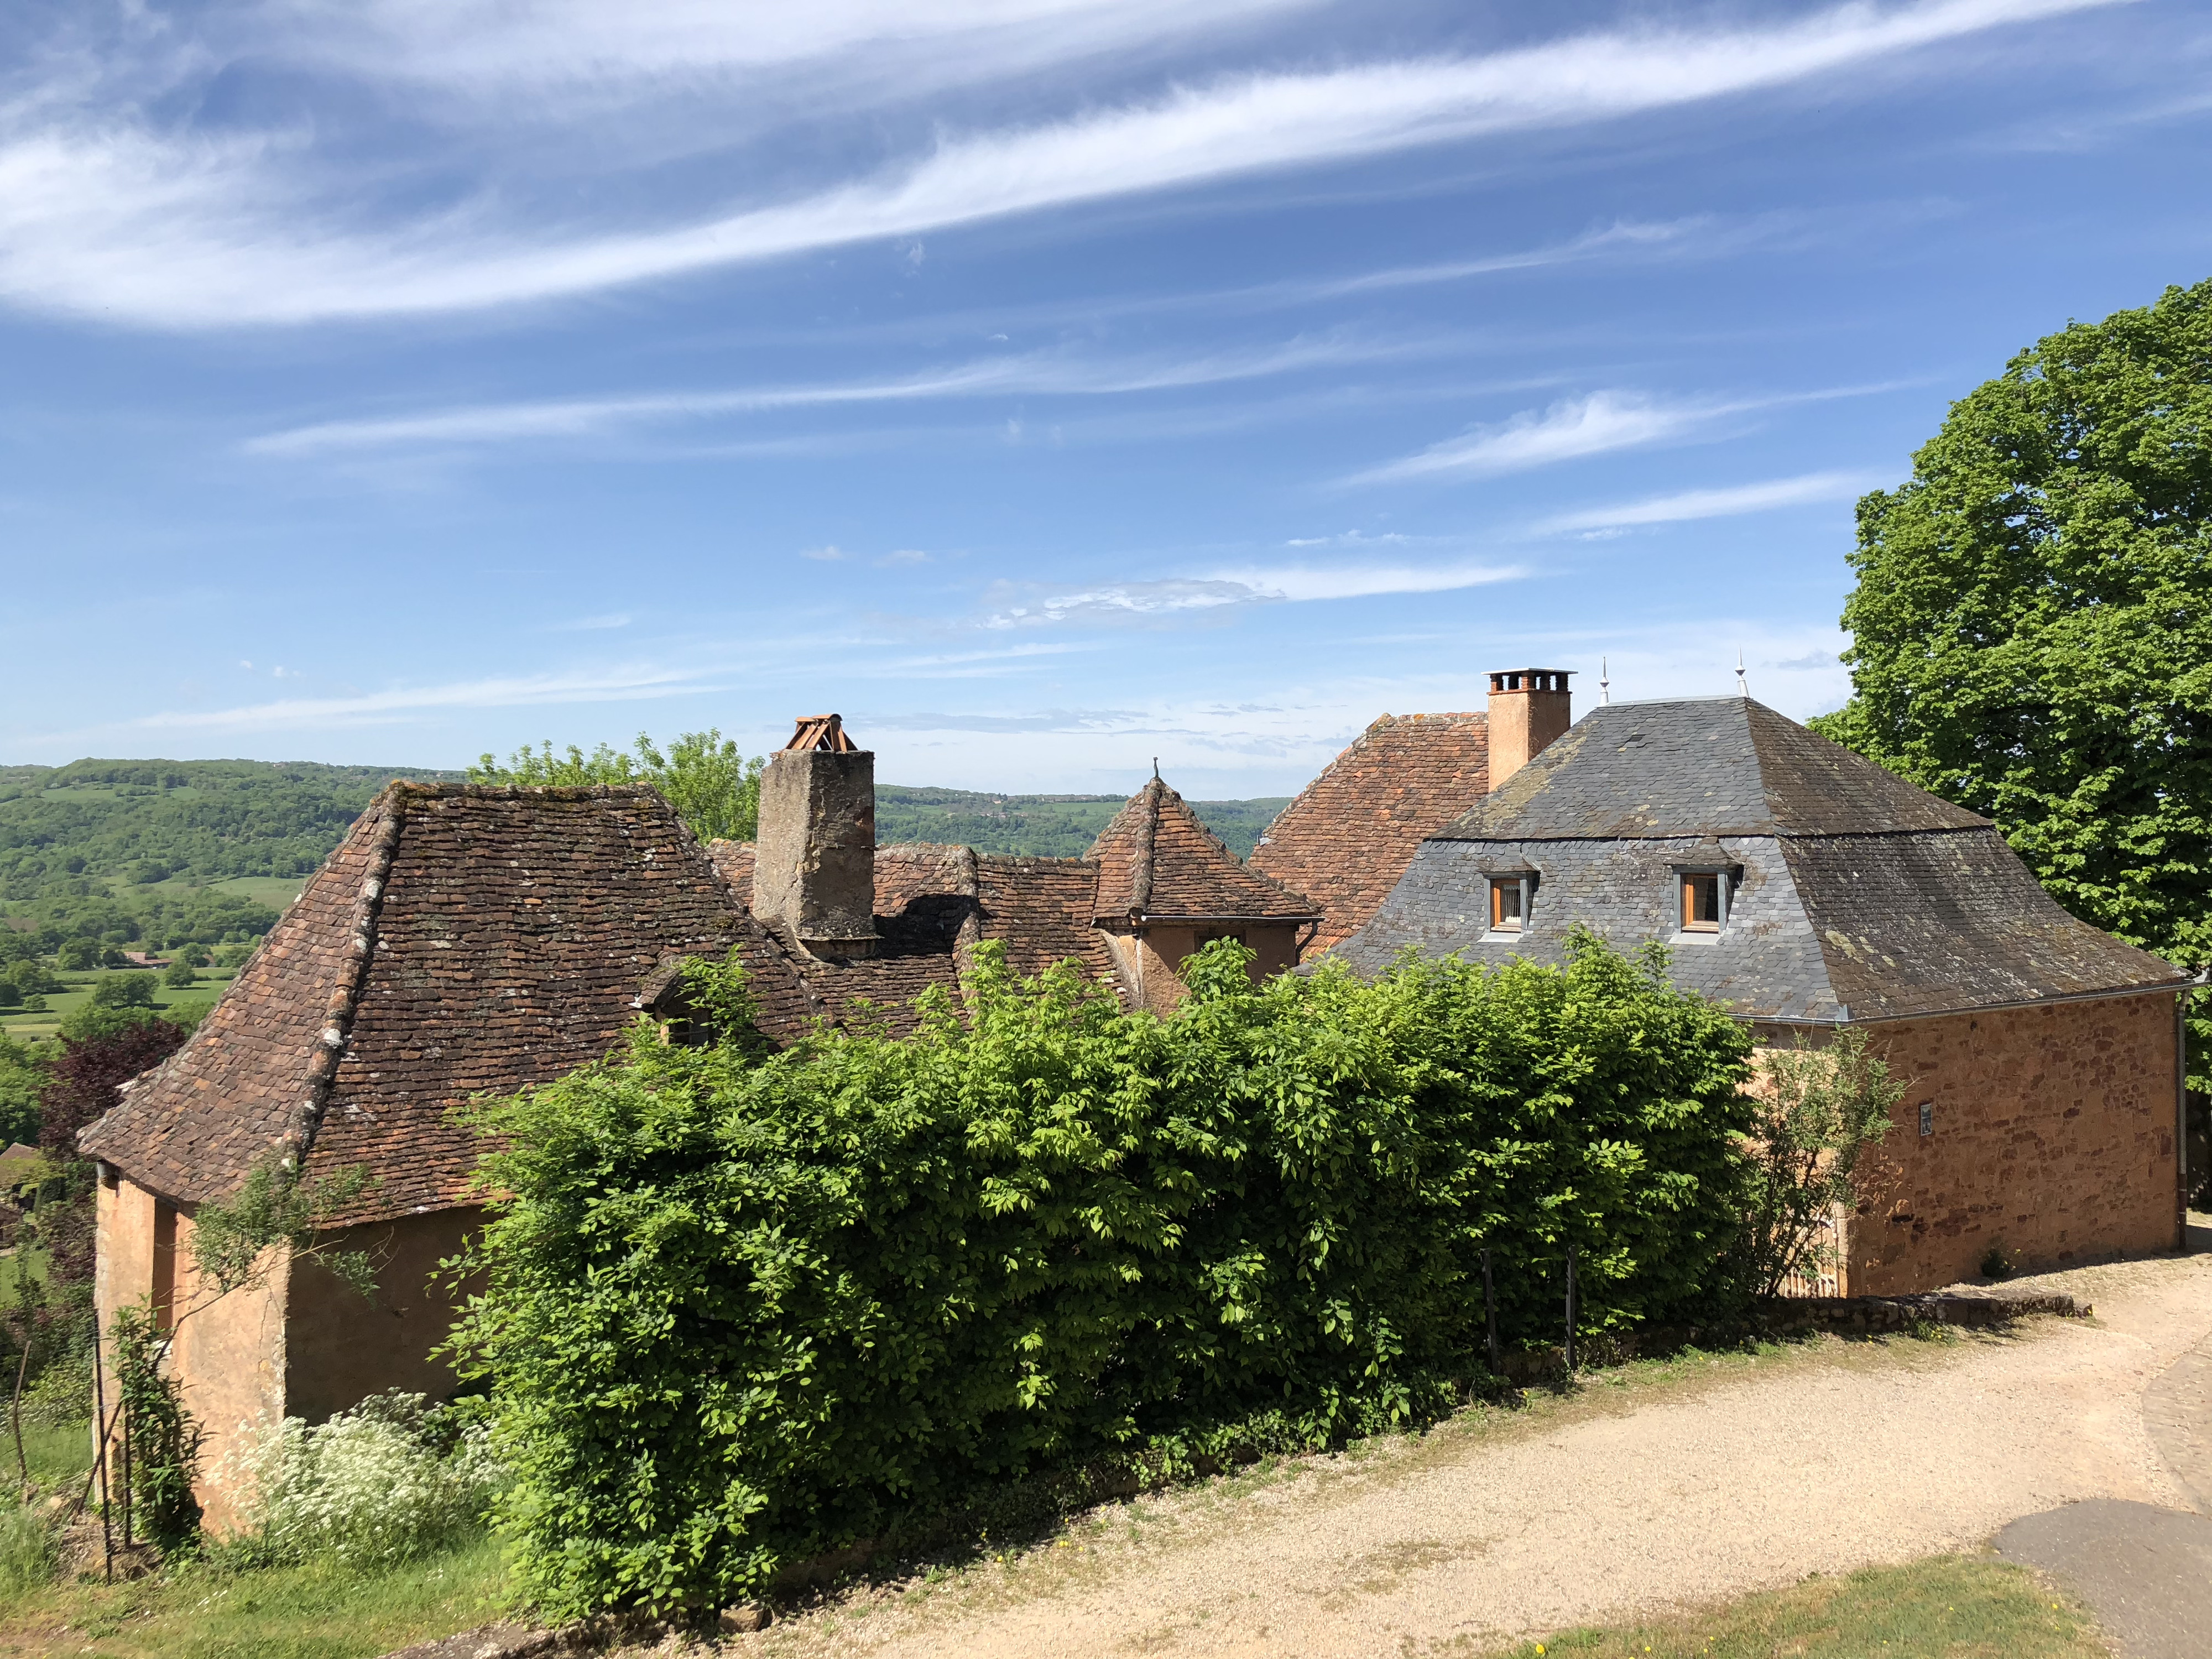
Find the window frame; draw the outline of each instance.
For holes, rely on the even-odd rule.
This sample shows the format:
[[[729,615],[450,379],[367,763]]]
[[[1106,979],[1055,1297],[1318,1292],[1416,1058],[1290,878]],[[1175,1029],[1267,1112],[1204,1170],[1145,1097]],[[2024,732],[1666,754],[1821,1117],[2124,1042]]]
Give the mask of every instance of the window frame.
[[[1488,890],[1488,909],[1486,937],[1492,939],[1518,938],[1529,929],[1538,874],[1531,869],[1522,868],[1482,872]],[[1516,915],[1508,918],[1504,913],[1504,900],[1508,891],[1516,894]]]
[[[1728,933],[1731,914],[1733,892],[1741,866],[1733,862],[1677,863],[1671,867],[1674,879],[1674,915],[1678,938],[1714,938]],[[1714,921],[1696,921],[1696,883],[1713,881]]]

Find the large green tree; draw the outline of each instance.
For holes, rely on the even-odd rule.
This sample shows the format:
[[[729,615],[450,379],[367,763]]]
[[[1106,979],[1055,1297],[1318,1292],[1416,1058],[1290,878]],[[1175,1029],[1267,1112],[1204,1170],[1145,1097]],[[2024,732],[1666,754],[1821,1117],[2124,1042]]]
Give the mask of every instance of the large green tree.
[[[573,744],[558,754],[549,739],[538,750],[520,749],[501,763],[489,751],[467,773],[471,781],[483,784],[537,786],[585,786],[645,782],[658,788],[700,840],[751,840],[757,833],[759,783],[765,759],[743,757],[737,744],[714,730],[682,734],[664,750],[641,732],[632,751],[617,750],[603,742],[589,755]]]
[[[2212,963],[2212,280],[2043,338],[1956,404],[1900,487],[1866,495],[1858,505],[1857,585],[1844,609],[1854,696],[1820,729],[1930,790],[1991,817],[2057,902],[2083,919],[2192,969]],[[2212,1019],[2196,1019],[2192,1086],[2206,1088]]]

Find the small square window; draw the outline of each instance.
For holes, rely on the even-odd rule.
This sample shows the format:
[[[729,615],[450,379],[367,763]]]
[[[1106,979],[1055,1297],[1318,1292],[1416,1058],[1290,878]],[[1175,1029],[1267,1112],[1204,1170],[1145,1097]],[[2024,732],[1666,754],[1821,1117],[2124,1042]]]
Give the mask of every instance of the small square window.
[[[1494,878],[1491,881],[1491,926],[1493,931],[1516,932],[1522,930],[1524,920],[1524,885],[1520,879]]]
[[[1716,873],[1685,873],[1680,879],[1681,927],[1684,932],[1717,933],[1721,928],[1723,921],[1722,875]]]

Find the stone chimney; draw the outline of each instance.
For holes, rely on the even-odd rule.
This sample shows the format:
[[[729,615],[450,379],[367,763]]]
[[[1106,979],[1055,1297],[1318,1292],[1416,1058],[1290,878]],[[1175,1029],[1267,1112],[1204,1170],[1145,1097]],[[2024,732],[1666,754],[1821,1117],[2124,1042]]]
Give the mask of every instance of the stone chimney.
[[[1491,673],[1487,725],[1488,787],[1494,791],[1542,750],[1567,731],[1571,724],[1569,671],[1528,669]]]
[[[839,714],[800,718],[791,742],[771,756],[761,781],[752,910],[757,920],[781,926],[811,953],[832,958],[872,956],[878,942],[873,917],[875,830],[872,752],[857,748],[842,727]]]

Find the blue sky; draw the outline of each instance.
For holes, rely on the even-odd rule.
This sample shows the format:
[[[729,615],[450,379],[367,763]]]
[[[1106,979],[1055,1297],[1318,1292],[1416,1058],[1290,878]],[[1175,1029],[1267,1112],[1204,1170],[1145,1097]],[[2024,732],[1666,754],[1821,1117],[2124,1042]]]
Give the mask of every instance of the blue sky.
[[[799,714],[841,710],[891,783],[1120,792],[1150,767],[1197,796],[1288,793],[1378,713],[1480,707],[1487,669],[1568,667],[1588,708],[1603,659],[1617,698],[1726,693],[1741,650],[1754,695],[1799,717],[1836,705],[1854,496],[1900,478],[1948,404],[2038,336],[2204,277],[2212,261],[2212,16],[2193,3],[1951,0],[1873,5],[1321,4],[1290,0],[273,0],[204,6],[16,0],[0,21],[0,760],[234,756],[448,766],[543,737],[589,743],[708,726],[772,748]]]

